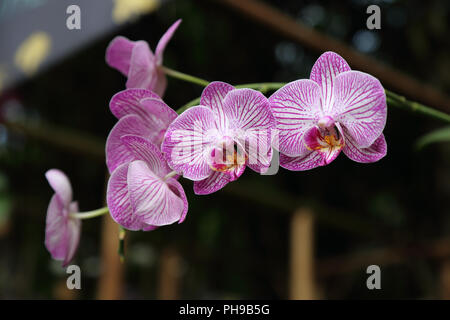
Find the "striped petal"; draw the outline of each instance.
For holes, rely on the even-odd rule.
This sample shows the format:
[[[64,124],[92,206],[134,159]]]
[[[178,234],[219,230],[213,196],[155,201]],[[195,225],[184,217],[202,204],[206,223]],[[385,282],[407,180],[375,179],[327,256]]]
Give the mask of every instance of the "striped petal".
[[[146,113],[143,117],[146,122],[146,126],[148,127],[152,135],[148,136],[149,140],[158,146],[160,146],[164,137],[166,131],[168,127],[177,117],[177,113],[164,102],[157,98],[145,98],[140,101],[141,105],[146,112]]]
[[[144,225],[138,216],[134,215],[130,200],[127,179],[128,168],[129,164],[128,163],[124,163],[117,168],[111,175],[108,182],[107,191],[107,204],[112,218],[120,225],[129,230],[139,230],[148,226]]]
[[[345,127],[352,138],[356,146],[360,148],[366,148],[373,144],[377,138],[381,135],[386,123],[387,109],[385,94],[382,86],[376,78],[368,74],[357,71],[348,71],[337,75],[333,89],[334,99],[333,109],[331,116]]]
[[[123,117],[131,114],[135,114],[139,116],[144,119],[150,118],[154,115],[148,110],[141,105],[140,101],[147,98],[161,99],[158,95],[151,91],[146,89],[132,88],[134,89],[127,89],[119,92],[113,96],[110,102],[110,109],[114,116],[115,116],[119,119]]]
[[[66,267],[72,260],[78,248],[79,243],[81,234],[81,220],[77,219],[69,218],[67,222],[67,249],[65,257],[63,261],[63,267]],[[70,207],[71,207],[70,212],[79,212],[77,202],[73,202]]]
[[[352,139],[350,135],[345,135],[346,143],[345,147],[343,149],[344,154],[349,158],[354,161],[362,163],[368,163],[375,162],[379,160],[385,156],[387,152],[387,145],[383,133],[370,147],[366,148],[358,148]]]
[[[67,225],[66,223],[68,219],[68,211],[62,203],[56,194],[54,194],[51,199],[47,211],[46,221],[45,238],[45,245],[47,249],[55,260],[61,260],[65,259],[67,250]]]
[[[139,88],[152,89],[154,85],[155,81],[155,77],[157,68],[155,58],[149,47],[147,42],[143,41],[137,41],[132,51],[130,66],[128,74],[128,78],[126,84],[126,88]]]
[[[333,52],[325,52],[318,58],[313,67],[310,75],[310,79],[314,81],[319,85],[321,89],[322,101],[322,108],[325,114],[329,113],[329,111],[333,104],[333,89],[336,76],[341,73],[347,71],[351,70],[348,64],[342,57],[337,54]]]
[[[128,175],[128,184],[131,204],[133,209],[133,214],[139,217],[146,224],[154,226],[161,226],[171,224],[180,220],[183,216],[185,206],[184,201],[173,192],[166,183],[153,172],[149,168],[145,162],[141,161],[134,161],[129,164]]]
[[[194,193],[198,195],[204,195],[213,193],[221,189],[230,182],[229,176],[226,173],[214,171],[210,176],[203,180],[194,182]]]
[[[215,119],[215,115],[209,108],[202,106],[196,106],[188,109],[175,119],[167,130],[162,146],[162,150],[164,155],[168,161],[170,167],[178,173],[183,175],[185,178],[196,181],[205,179],[210,175],[212,171],[207,162],[211,144],[218,138],[218,134]]]
[[[152,143],[148,140],[142,137],[138,136],[130,135],[126,135],[120,139],[134,157],[132,160],[140,160],[145,162],[155,175],[159,177],[163,177],[171,171],[166,162],[160,150]]]
[[[272,153],[271,148],[271,134],[276,125],[275,119],[272,114],[268,100],[261,92],[250,89],[236,89],[229,92],[223,102],[223,108],[224,114],[229,122],[229,127],[235,134],[235,139],[243,146],[248,158],[248,164],[250,168],[258,172],[265,172],[270,165]]]
[[[57,197],[60,202],[61,206],[68,207],[72,199],[72,188],[70,182],[68,178],[61,170],[55,169],[49,169],[45,174],[48,181],[53,190],[54,190]]]
[[[206,86],[201,95],[200,102],[201,105],[206,106],[210,108],[218,114],[219,123],[221,127],[226,127],[226,119],[223,112],[223,101],[228,92],[229,92],[235,88],[233,86],[225,82],[215,81]]]
[[[156,63],[157,65],[161,65],[163,61],[163,54],[168,42],[170,41],[182,20],[178,19],[175,23],[174,22],[160,39],[157,45],[155,52]]]
[[[124,163],[129,162],[135,159],[134,155],[130,151],[126,145],[122,142],[121,137],[128,135],[135,135],[145,137],[149,137],[154,134],[145,124],[143,120],[138,116],[134,114],[131,114],[120,119],[111,131],[107,139],[105,151],[108,170],[111,173],[120,165]]]
[[[185,219],[187,214],[188,208],[188,202],[183,188],[181,184],[177,181],[175,177],[174,178],[170,178],[165,181],[173,193],[183,201],[183,210],[181,216],[181,217],[178,222],[178,223],[182,223]]]
[[[136,42],[128,39],[122,36],[117,36],[111,41],[106,50],[106,60],[107,64],[116,69],[126,76],[127,76],[129,71],[132,52]]]
[[[289,83],[274,93],[269,99],[273,115],[276,120],[279,137],[278,145],[280,153],[290,156],[302,156],[309,152],[303,142],[303,136],[305,132],[314,126],[320,117],[320,101],[321,97],[320,88],[313,80],[303,79]]]
[[[323,159],[320,153],[316,151],[310,151],[310,152],[302,156],[295,157],[291,157],[280,153],[280,166],[288,170],[295,171],[303,171],[312,169],[321,166],[323,162]]]

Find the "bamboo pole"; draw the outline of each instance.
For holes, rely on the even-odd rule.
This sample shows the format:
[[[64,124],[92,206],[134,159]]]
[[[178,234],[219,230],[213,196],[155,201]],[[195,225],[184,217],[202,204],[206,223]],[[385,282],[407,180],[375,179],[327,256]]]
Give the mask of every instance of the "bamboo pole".
[[[291,222],[290,265],[290,299],[297,300],[306,300],[317,299],[316,291],[314,269],[314,219],[312,211],[307,208],[300,208],[292,215]]]
[[[114,300],[121,299],[122,297],[124,267],[120,260],[118,253],[119,237],[119,229],[117,224],[112,219],[109,214],[102,217],[102,227],[101,250],[101,275],[99,281],[97,297],[100,300]]]
[[[165,247],[162,252],[160,259],[159,274],[157,294],[157,298],[161,300],[174,300],[179,299],[180,279],[181,281],[180,272],[181,270],[180,265],[181,259],[179,254],[176,248],[172,247]]]
[[[440,295],[441,299],[446,300],[450,300],[450,260],[448,257],[446,260],[442,262],[441,266],[440,275]]]

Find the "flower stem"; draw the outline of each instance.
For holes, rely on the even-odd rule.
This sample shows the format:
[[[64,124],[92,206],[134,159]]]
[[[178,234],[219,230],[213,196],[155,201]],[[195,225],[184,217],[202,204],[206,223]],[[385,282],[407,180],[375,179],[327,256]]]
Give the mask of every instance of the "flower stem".
[[[398,107],[396,108],[404,109],[411,112],[418,113],[437,119],[450,123],[450,115],[444,112],[428,107],[417,102],[407,100],[406,98],[395,93],[387,90],[385,90],[386,96],[386,100],[389,106]]]
[[[109,213],[109,211],[108,207],[104,207],[102,208],[90,211],[85,212],[71,213],[70,212],[70,217],[78,219],[88,219],[96,217]]]
[[[123,263],[125,258],[125,239],[126,231],[123,227],[119,225],[119,245],[118,252],[121,263]]]
[[[185,81],[200,85],[201,86],[206,86],[210,83],[209,82],[200,78],[183,73],[163,66],[159,67],[169,76]]]
[[[407,100],[406,98],[388,90],[385,90],[387,104],[390,106],[402,109],[411,112],[420,114],[449,123],[450,123],[450,115],[446,113],[421,104],[417,102]],[[263,93],[276,90],[286,85],[286,83],[276,82],[265,82],[263,83],[255,83],[236,85],[235,88],[249,88],[257,90]],[[166,74],[175,78],[203,86],[207,86],[209,82],[205,80],[176,71],[165,67],[162,67]],[[201,98],[196,98],[183,106],[176,111],[180,114],[192,106],[198,105]]]

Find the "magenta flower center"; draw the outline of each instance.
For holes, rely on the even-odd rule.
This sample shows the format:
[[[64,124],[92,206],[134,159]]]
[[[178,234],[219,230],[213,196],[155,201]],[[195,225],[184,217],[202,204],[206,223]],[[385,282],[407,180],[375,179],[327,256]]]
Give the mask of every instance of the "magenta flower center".
[[[337,149],[341,149],[344,145],[344,140],[342,136],[337,128],[333,122],[331,126],[323,126],[323,122],[319,121],[318,126],[315,127],[306,134],[304,139],[306,146],[309,150],[323,150],[327,149],[330,150]]]
[[[219,144],[211,150],[209,158],[209,164],[211,169],[215,171],[222,172],[230,174],[232,178],[237,178],[245,166],[248,158],[244,150],[234,141],[228,138],[224,138],[226,140]]]

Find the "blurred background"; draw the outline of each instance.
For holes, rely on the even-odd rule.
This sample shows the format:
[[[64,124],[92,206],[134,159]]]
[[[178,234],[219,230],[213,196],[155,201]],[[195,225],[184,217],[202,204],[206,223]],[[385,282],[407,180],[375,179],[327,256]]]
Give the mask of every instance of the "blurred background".
[[[205,0],[161,1],[154,0],[112,1],[0,0],[0,298],[53,299],[208,299],[366,299],[450,299],[450,149],[448,143],[431,144],[419,150],[415,147],[420,137],[442,127],[444,123],[390,107],[385,132],[388,147],[388,156],[375,164],[357,164],[342,155],[329,165],[306,172],[290,172],[281,168],[275,176],[261,176],[249,170],[237,181],[209,196],[194,196],[191,181],[182,180],[189,202],[188,216],[183,224],[164,227],[152,232],[127,232],[125,262],[121,265],[117,253],[117,227],[108,216],[84,221],[80,246],[74,262],[82,268],[82,289],[69,291],[66,287],[67,274],[58,262],[53,261],[44,246],[45,215],[52,192],[43,174],[50,168],[60,168],[70,177],[81,212],[104,206],[106,174],[103,143],[116,120],[107,108],[110,98],[125,87],[125,77],[104,62],[105,49],[111,39],[119,34],[134,40],[147,40],[153,50],[161,36],[178,17],[184,19],[165,52],[164,65],[209,80],[220,80],[235,84],[257,82],[284,82],[308,77],[313,63],[323,51],[332,49],[346,57],[350,67],[375,74],[387,89],[449,113],[450,69],[450,1],[357,0],[331,1],[266,0],[262,1]],[[201,87],[171,78],[164,100],[175,110],[201,94]],[[81,10],[81,30],[68,30],[66,7],[77,3]],[[375,3],[381,8],[381,30],[368,30],[366,8]],[[368,290],[366,268],[373,264],[381,267],[381,290]]]

